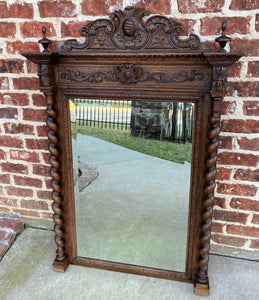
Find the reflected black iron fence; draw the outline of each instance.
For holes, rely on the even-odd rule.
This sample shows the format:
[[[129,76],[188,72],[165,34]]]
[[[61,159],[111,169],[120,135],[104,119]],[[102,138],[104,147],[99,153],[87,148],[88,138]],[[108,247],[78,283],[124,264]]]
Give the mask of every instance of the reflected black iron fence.
[[[71,116],[79,125],[106,129],[130,131],[131,130],[132,114],[132,101],[106,100],[84,99],[73,99],[70,106]],[[167,133],[163,135],[163,139],[175,142],[183,143],[192,141],[193,133],[194,109],[194,103],[189,103],[178,102],[176,103],[171,103],[168,107],[168,120],[165,121],[167,127],[165,131],[163,123],[161,125],[161,129]],[[147,124],[148,128],[150,128],[150,124]]]
[[[104,100],[82,99],[74,99],[73,102],[75,107],[75,111],[76,119],[79,125],[101,128],[104,128],[118,130],[130,130],[131,110],[131,101]]]

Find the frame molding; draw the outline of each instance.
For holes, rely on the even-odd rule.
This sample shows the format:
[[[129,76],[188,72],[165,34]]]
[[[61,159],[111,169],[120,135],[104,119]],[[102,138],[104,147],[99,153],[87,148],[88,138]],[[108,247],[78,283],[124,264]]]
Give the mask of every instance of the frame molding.
[[[47,49],[50,42],[46,37],[46,29],[43,27],[43,38],[39,41],[44,47],[43,53],[23,53],[25,57],[38,65],[39,88],[46,95],[48,132],[52,183],[52,197],[53,201],[55,241],[57,245],[56,258],[53,264],[54,270],[64,272],[70,263],[72,264],[177,280],[194,283],[194,292],[203,295],[209,295],[208,267],[211,225],[215,183],[218,140],[220,129],[220,114],[222,101],[227,92],[227,68],[241,57],[243,53],[226,53],[224,47],[229,38],[225,36],[226,24],[222,28],[222,36],[216,39],[220,44],[221,48],[220,52],[211,52],[202,44],[197,36],[192,33],[188,39],[182,39],[179,34],[183,28],[180,24],[169,18],[162,16],[153,16],[143,22],[142,18],[150,14],[143,9],[128,7],[123,11],[116,11],[110,15],[110,19],[99,19],[91,22],[81,29],[81,34],[86,40],[81,44],[74,40],[59,43],[59,50],[50,54]],[[189,210],[187,251],[185,272],[177,272],[78,257],[76,250],[75,212],[72,180],[73,176],[71,157],[72,157],[70,137],[68,100],[70,96],[110,99],[131,99],[145,101],[190,101],[195,103],[195,137],[193,143],[193,155]]]

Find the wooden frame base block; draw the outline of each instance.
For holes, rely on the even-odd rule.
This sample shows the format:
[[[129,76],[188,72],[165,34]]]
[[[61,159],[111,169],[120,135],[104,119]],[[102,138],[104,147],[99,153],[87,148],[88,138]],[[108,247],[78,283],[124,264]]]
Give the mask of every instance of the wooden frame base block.
[[[67,268],[69,265],[69,260],[70,259],[66,258],[62,261],[59,261],[55,259],[53,263],[53,270],[59,272],[65,272]]]
[[[208,284],[204,284],[196,283],[195,281],[194,288],[194,293],[198,295],[202,295],[207,296],[209,295],[209,282]]]

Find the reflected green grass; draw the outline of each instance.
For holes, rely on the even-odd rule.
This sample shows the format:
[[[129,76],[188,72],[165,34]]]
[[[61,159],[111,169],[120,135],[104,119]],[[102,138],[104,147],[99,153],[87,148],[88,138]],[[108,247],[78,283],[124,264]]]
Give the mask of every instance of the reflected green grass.
[[[179,163],[183,163],[186,161],[191,162],[192,150],[192,143],[187,143],[183,144],[166,141],[161,141],[136,137],[131,136],[129,131],[114,130],[108,129],[99,128],[95,128],[87,126],[81,126],[77,124],[76,126],[72,126],[72,136],[75,137],[76,133],[80,133],[102,139],[109,142],[116,144],[129,149],[160,158]]]

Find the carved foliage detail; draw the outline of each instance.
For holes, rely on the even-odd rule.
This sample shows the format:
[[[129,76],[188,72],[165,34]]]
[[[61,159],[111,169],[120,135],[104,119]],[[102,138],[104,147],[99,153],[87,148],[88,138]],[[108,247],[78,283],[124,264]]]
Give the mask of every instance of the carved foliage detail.
[[[119,66],[115,66],[113,71],[108,72],[102,71],[98,71],[87,74],[88,73],[82,73],[79,71],[67,70],[61,74],[61,78],[67,80],[79,82],[86,81],[93,83],[99,83],[106,80],[115,82],[118,81],[122,84],[135,84],[139,82],[152,81],[165,83],[203,80],[205,75],[195,70],[181,71],[176,73],[172,73],[160,71],[150,72],[146,71],[145,73],[141,67],[137,67],[133,64],[122,64]]]
[[[200,39],[192,33],[188,39],[180,39],[179,34],[183,29],[182,25],[169,18],[160,15],[151,17],[144,23],[142,20],[144,16],[148,16],[150,13],[142,8],[127,7],[122,11],[116,11],[110,14],[110,19],[98,19],[88,24],[80,30],[81,36],[85,38],[85,41],[81,44],[75,40],[69,40],[65,42],[64,47],[65,51],[70,51],[73,49],[113,49],[126,50],[130,49],[134,50],[145,49],[173,49],[186,48],[195,50],[200,48]]]
[[[49,74],[49,69],[47,64],[39,64],[38,67],[38,73],[40,85],[42,87],[46,87],[50,85]]]
[[[228,71],[227,67],[221,66],[217,66],[213,67],[213,78],[212,87],[212,91],[219,92],[226,92],[227,90],[227,71]]]

